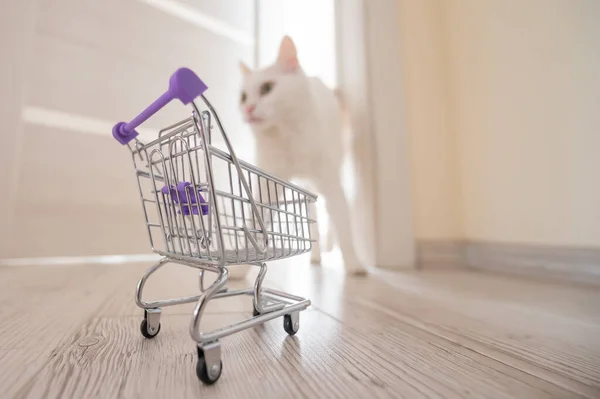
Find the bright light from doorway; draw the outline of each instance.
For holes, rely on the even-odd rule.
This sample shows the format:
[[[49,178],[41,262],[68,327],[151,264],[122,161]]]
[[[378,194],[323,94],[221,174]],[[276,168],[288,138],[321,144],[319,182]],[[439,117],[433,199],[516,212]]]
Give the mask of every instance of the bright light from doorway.
[[[293,39],[297,47],[300,62],[307,75],[319,76],[329,87],[335,87],[337,81],[336,70],[335,15],[334,0],[259,0],[258,26],[258,66],[262,67],[273,63],[276,58],[280,42],[283,36],[287,34]]]

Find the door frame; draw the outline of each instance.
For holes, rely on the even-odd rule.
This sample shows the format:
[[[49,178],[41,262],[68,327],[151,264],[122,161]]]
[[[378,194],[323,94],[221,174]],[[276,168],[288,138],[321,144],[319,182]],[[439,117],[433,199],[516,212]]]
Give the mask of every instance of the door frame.
[[[415,268],[415,239],[413,223],[413,212],[409,138],[405,116],[405,91],[403,87],[403,70],[400,40],[398,3],[394,1],[335,0],[338,82],[351,113],[355,138],[356,177],[359,199],[354,206],[357,216],[360,249],[367,264],[390,269]]]

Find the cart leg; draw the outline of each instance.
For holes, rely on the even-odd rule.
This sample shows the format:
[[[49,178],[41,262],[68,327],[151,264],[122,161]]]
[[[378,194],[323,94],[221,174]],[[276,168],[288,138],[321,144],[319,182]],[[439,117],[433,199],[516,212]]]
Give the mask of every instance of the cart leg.
[[[199,288],[201,293],[205,291],[204,284],[204,270],[200,270],[199,275]]]
[[[253,294],[253,315],[256,316],[277,310],[279,310],[286,305],[282,303],[274,303],[267,305],[263,299],[262,290],[262,284],[265,277],[267,273],[267,267],[266,263],[259,263],[260,270],[256,279],[255,282]]]
[[[260,266],[260,270],[255,281],[253,297],[253,316],[257,316],[266,311],[263,309],[262,296],[262,283],[267,272],[267,267],[265,263],[261,263]]]
[[[216,294],[223,291],[227,282],[228,274],[227,268],[223,267],[216,281],[203,292],[194,311],[190,325],[190,333],[192,337],[197,343],[197,347],[198,359],[196,369],[197,376],[204,384],[213,384],[219,379],[222,370],[221,351],[220,341],[216,340],[207,343],[199,331],[199,324],[206,305],[211,299]]]
[[[150,267],[144,274],[139,281],[136,288],[136,304],[141,308],[147,309],[156,307],[151,305],[153,304],[144,302],[142,298],[143,294],[143,290],[147,280],[154,273],[163,266],[168,263],[169,263],[169,259],[163,257],[159,262]]]
[[[136,304],[144,309],[144,317],[140,325],[140,331],[144,337],[150,339],[155,337],[160,331],[161,324],[160,323],[161,309],[158,307],[152,308],[148,308],[146,303],[142,301],[143,288],[148,278],[161,267],[168,263],[168,258],[162,258],[159,262],[148,269],[139,281],[136,290]]]
[[[222,292],[227,282],[228,276],[228,271],[224,266],[220,271],[220,273],[215,282],[202,293],[199,298],[190,323],[190,334],[193,340],[200,345],[205,343],[205,340],[199,330],[199,325],[202,315],[207,304],[213,296],[220,292]]]
[[[144,316],[140,328],[142,335],[147,338],[153,338],[160,332],[160,322],[161,308],[167,306],[172,306],[185,303],[197,302],[201,297],[201,295],[177,298],[158,300],[147,302],[143,301],[143,292],[145,284],[152,274],[173,260],[168,258],[162,258],[159,262],[151,266],[144,274],[139,281],[136,290],[136,304],[144,310]],[[203,290],[203,280],[204,270],[201,271],[200,278],[200,289]],[[181,262],[175,261],[175,263],[186,264]]]
[[[204,276],[206,271],[204,270],[200,270],[199,277],[199,285],[200,291],[202,294],[205,290]],[[217,293],[221,293],[229,291],[227,286],[225,286],[221,288],[220,289]]]

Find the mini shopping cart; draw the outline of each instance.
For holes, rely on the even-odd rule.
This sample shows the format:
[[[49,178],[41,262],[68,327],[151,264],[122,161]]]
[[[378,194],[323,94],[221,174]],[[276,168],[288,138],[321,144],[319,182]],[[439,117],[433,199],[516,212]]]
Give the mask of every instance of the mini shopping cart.
[[[168,90],[130,123],[117,123],[113,129],[113,136],[120,143],[128,146],[131,151],[151,249],[162,256],[161,260],[146,271],[138,282],[136,293],[136,304],[145,311],[140,330],[144,337],[153,338],[160,332],[161,307],[197,302],[190,322],[190,335],[197,345],[198,360],[195,373],[206,384],[217,382],[222,370],[220,338],[282,316],[285,331],[292,336],[299,330],[299,313],[310,305],[310,300],[261,286],[267,271],[266,262],[310,252],[312,244],[310,229],[309,205],[317,200],[315,195],[238,159],[215,111],[203,94],[208,87],[190,70],[182,67],[171,76]],[[146,302],[142,298],[144,286],[150,276],[167,263],[176,263],[199,269],[199,295]],[[201,332],[199,328],[204,309],[211,299],[250,294],[253,300],[253,317],[211,332]],[[136,128],[174,99],[192,107],[191,116],[160,131],[156,139],[146,144],[139,140]],[[252,288],[236,290],[227,290],[228,266],[246,264],[258,266],[260,270]],[[212,145],[213,120],[218,128],[227,152]],[[209,287],[205,287],[204,277],[206,271],[216,273],[218,277]],[[204,105],[202,111],[194,101],[199,96]]]

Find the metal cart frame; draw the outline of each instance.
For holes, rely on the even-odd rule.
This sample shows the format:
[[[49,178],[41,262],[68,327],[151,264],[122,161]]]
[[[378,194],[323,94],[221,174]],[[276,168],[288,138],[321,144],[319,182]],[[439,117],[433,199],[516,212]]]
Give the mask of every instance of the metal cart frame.
[[[230,141],[215,110],[203,94],[207,87],[191,70],[182,67],[171,76],[168,90],[130,123],[120,122],[113,127],[113,137],[130,148],[133,160],[150,243],[154,252],[164,257],[146,271],[138,282],[135,299],[137,305],[145,311],[140,330],[146,338],[154,338],[160,331],[161,307],[197,302],[190,323],[190,335],[196,343],[198,356],[196,374],[204,383],[211,384],[217,381],[222,371],[220,339],[275,318],[283,316],[285,331],[292,335],[299,330],[299,312],[310,306],[310,300],[263,286],[268,261],[285,258],[309,252],[314,241],[311,237],[309,205],[317,199],[315,195],[237,158]],[[168,263],[175,263],[199,269],[199,295],[146,302],[143,298],[144,287],[150,276]],[[209,332],[200,332],[201,317],[210,300],[238,295],[252,296],[254,309],[252,318]],[[144,145],[138,138],[136,128],[174,99],[192,107],[191,117],[161,130],[156,139]],[[227,290],[228,267],[241,264],[253,265],[261,268],[252,288],[236,290]],[[212,122],[214,118],[227,152],[212,146]],[[207,271],[217,274],[215,282],[205,288],[204,276]],[[193,100],[200,97],[206,109],[202,111]],[[214,178],[221,171],[223,179]]]

